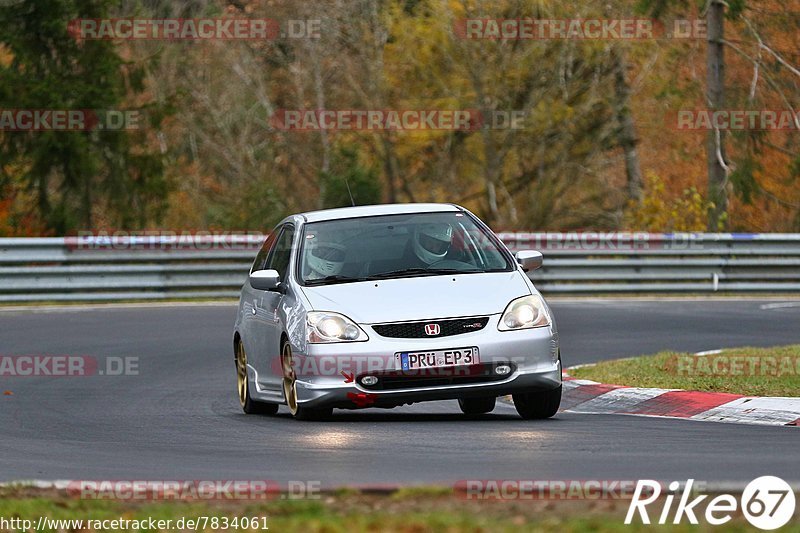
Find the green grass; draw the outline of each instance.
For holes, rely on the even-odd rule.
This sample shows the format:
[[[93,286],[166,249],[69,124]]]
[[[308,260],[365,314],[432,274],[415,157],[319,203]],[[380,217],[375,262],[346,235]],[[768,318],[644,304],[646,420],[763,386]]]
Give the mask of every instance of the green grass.
[[[721,392],[758,396],[800,396],[800,344],[768,348],[758,348],[748,347],[729,349],[715,355],[697,356],[688,353],[672,352],[663,352],[647,356],[601,362],[597,364],[568,370],[570,375],[577,378],[594,380],[602,383],[641,387],[671,388],[691,390]]]
[[[340,491],[322,494],[317,500],[274,500],[260,503],[246,502],[191,503],[187,502],[129,503],[114,501],[80,500],[52,492],[24,489],[0,491],[0,518],[18,517],[36,521],[40,515],[58,519],[115,519],[120,517],[131,520],[196,518],[204,516],[251,517],[265,516],[270,531],[348,532],[423,532],[432,531],[509,532],[524,531],[563,532],[643,531],[647,530],[696,532],[719,531],[712,526],[647,526],[637,523],[627,527],[623,522],[628,506],[628,501],[495,501],[485,502],[466,500],[453,494],[451,490],[438,488],[403,489],[391,495],[363,494],[356,491]],[[726,531],[752,531],[742,517],[738,515],[724,527]],[[800,525],[796,522],[783,530],[800,533]]]

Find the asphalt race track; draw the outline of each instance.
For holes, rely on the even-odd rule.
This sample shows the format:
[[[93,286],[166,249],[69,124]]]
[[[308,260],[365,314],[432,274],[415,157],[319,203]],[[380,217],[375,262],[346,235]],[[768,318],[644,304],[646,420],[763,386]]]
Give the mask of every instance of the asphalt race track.
[[[139,357],[139,375],[75,377],[0,377],[0,406],[0,480],[41,479],[128,480],[253,479],[321,481],[323,486],[427,483],[448,484],[465,479],[638,479],[642,478],[744,482],[767,473],[800,482],[800,429],[788,427],[765,427],[625,416],[560,414],[553,420],[530,422],[520,420],[511,406],[499,404],[493,413],[477,420],[464,420],[455,401],[418,404],[393,410],[336,411],[331,421],[321,423],[292,421],[283,407],[276,417],[245,416],[236,399],[231,333],[235,307],[226,305],[94,309],[40,312],[0,310],[0,355],[56,354]],[[561,332],[563,358],[568,365],[670,349],[697,351],[732,346],[800,343],[800,301],[714,300],[664,300],[555,301],[553,305]]]

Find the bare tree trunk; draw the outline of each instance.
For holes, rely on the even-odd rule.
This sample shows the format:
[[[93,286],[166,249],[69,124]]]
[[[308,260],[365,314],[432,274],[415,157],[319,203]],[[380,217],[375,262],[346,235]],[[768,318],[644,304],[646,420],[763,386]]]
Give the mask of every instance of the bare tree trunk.
[[[501,223],[500,210],[499,210],[497,194],[497,184],[499,180],[501,162],[496,148],[493,143],[491,132],[484,128],[481,132],[483,142],[484,160],[484,178],[486,182],[487,201],[489,210],[489,213],[486,219],[487,224],[497,224]]]
[[[398,176],[397,165],[397,161],[395,156],[393,143],[389,137],[390,133],[387,131],[380,132],[380,140],[383,150],[384,167],[387,180],[387,199],[389,203],[397,203],[396,184]]]
[[[325,188],[325,180],[320,178],[330,171],[330,152],[331,154],[330,142],[327,130],[320,128],[320,139],[322,147],[322,159],[320,172],[319,187],[318,206],[320,209],[324,207]],[[314,81],[314,85],[317,108],[321,110],[325,109],[326,104],[325,95],[325,91],[322,74],[322,68],[316,43],[309,46],[313,50],[312,55]]]
[[[708,105],[711,111],[723,109],[724,105],[724,50],[723,46],[724,28],[724,3],[720,0],[711,0],[708,8],[707,19],[708,44],[707,57],[707,95]],[[708,133],[707,144],[708,196],[713,205],[709,213],[708,226],[708,231],[717,231],[727,209],[727,195],[726,191],[727,173],[724,145],[725,130],[713,129]]]
[[[625,169],[626,173],[628,198],[638,203],[642,201],[643,185],[640,162],[637,149],[638,139],[633,117],[629,106],[630,102],[630,87],[626,79],[626,62],[622,52],[615,46],[611,46],[611,55],[613,64],[615,93],[614,98],[614,107],[619,129],[617,138],[618,142],[624,153]]]
[[[502,162],[496,147],[493,143],[492,132],[485,127],[481,127],[480,133],[483,147],[484,165],[484,179],[486,186],[486,198],[488,211],[484,216],[485,222],[491,226],[500,223],[500,212],[497,195],[497,188]],[[470,67],[469,75],[471,79],[476,101],[482,105],[487,101],[484,85],[479,73]],[[480,110],[485,118],[490,117],[493,109],[488,107]]]

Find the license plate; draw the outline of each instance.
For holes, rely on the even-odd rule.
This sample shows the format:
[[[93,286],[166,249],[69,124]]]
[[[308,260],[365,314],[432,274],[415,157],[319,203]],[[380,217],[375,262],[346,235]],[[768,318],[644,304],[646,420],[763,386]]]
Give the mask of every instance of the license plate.
[[[436,350],[412,352],[403,352],[395,354],[400,364],[400,369],[404,371],[431,368],[438,368],[467,365],[474,365],[480,363],[478,347],[468,347],[443,350]]]

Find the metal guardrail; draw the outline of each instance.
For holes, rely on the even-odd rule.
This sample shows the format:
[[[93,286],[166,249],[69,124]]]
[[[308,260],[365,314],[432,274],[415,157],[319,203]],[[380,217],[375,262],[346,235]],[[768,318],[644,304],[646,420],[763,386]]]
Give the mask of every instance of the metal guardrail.
[[[542,233],[507,232],[498,234],[512,251],[523,249],[540,249],[545,256],[543,268],[529,274],[541,291],[549,294],[602,293],[674,293],[749,292],[800,293],[800,234],[669,234],[580,232],[576,233]],[[217,298],[236,297],[264,237],[258,233],[242,236],[205,236],[184,240],[163,237],[95,238],[77,237],[55,238],[0,238],[0,302],[139,300]]]

